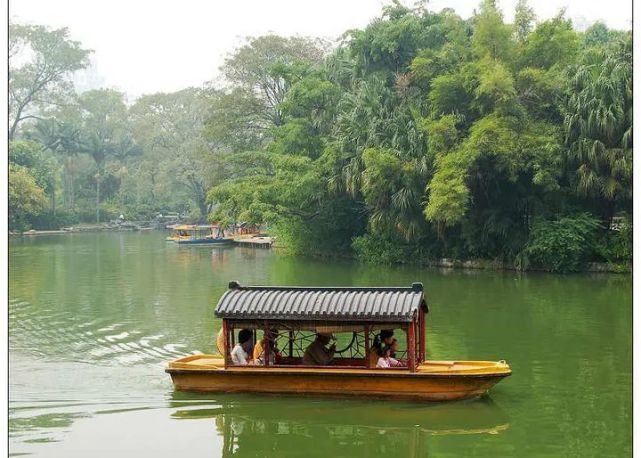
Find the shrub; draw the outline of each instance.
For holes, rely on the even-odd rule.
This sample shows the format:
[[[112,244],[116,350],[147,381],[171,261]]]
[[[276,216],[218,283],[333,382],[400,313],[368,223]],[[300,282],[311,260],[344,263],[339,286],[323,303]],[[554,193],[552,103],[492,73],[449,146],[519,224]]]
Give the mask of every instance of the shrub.
[[[29,220],[32,227],[39,230],[56,230],[65,227],[72,226],[80,222],[78,216],[75,212],[63,210],[57,210],[55,214],[50,210],[49,210],[38,213],[29,219]]]
[[[383,264],[406,263],[414,261],[413,250],[411,246],[401,241],[391,239],[380,234],[368,234],[353,238],[352,247],[359,259],[366,262],[376,264]]]
[[[632,259],[633,245],[633,230],[631,220],[626,217],[620,222],[615,230],[608,231],[608,233],[601,241],[597,247],[598,253],[606,260],[611,263],[622,262],[630,262]]]
[[[600,221],[588,213],[581,213],[573,215],[566,216],[556,220],[540,220],[535,223],[524,251],[518,258],[525,258],[534,265],[553,272],[566,272],[579,270],[582,265],[595,250],[595,237],[600,225]]]

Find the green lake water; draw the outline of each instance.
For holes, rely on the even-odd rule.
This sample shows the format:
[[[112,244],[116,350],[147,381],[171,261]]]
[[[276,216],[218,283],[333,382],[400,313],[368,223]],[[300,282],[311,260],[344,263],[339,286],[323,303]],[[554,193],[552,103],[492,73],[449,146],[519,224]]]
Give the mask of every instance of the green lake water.
[[[632,284],[629,275],[552,275],[371,266],[354,263],[291,258],[274,250],[240,248],[181,247],[166,243],[161,232],[147,233],[79,234],[11,239],[9,245],[9,453],[48,457],[191,457],[248,456],[256,457],[423,456],[600,456],[615,457],[631,455],[632,429]],[[213,316],[213,308],[230,280],[259,285],[409,285],[416,280],[424,283],[429,306],[427,349],[428,359],[506,359],[515,373],[478,400],[450,403],[427,403],[247,395],[202,395],[174,393],[169,376],[162,371],[168,360],[190,353],[214,351],[215,334],[221,324]]]

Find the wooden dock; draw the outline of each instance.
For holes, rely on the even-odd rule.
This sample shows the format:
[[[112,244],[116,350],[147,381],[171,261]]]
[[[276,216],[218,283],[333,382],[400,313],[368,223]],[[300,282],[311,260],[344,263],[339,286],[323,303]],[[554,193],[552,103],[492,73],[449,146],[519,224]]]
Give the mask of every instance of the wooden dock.
[[[273,237],[246,237],[242,237],[234,238],[234,242],[236,245],[243,246],[261,248],[271,248],[274,241]]]

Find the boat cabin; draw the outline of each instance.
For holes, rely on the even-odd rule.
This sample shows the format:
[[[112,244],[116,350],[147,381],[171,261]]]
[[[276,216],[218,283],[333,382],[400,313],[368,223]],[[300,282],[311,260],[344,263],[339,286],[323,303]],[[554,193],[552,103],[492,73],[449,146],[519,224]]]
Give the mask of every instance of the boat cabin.
[[[263,366],[366,369],[375,369],[376,364],[370,357],[370,352],[377,334],[384,330],[393,330],[399,345],[395,358],[401,362],[403,370],[413,372],[425,359],[425,319],[428,311],[422,283],[414,283],[409,287],[287,287],[242,286],[236,282],[230,282],[228,289],[217,304],[215,315],[222,320],[222,343],[219,347],[224,359],[224,367],[245,367],[232,365],[231,352],[240,329],[249,329],[253,334],[254,345],[262,340],[273,342],[264,346],[264,357],[259,358]],[[317,334],[327,334],[335,336],[335,351],[331,366],[305,366],[302,361],[305,350],[315,339]]]

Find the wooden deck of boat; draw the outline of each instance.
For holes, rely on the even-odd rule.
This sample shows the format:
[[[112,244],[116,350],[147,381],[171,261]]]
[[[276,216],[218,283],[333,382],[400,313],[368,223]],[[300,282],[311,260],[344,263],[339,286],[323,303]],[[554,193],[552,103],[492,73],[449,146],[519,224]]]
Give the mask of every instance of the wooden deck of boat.
[[[441,376],[498,376],[503,377],[511,374],[511,370],[505,362],[481,361],[430,361],[424,362],[417,367],[416,372],[412,373],[407,369],[354,368],[350,367],[327,367],[319,368],[315,367],[281,366],[266,367],[262,366],[231,366],[225,369],[223,359],[214,355],[192,355],[169,363],[168,370],[205,371],[245,372],[291,374],[309,375],[326,374],[338,375],[399,376],[405,375],[416,376],[426,375]]]
[[[509,366],[503,362],[471,361],[462,362],[450,361],[424,362],[413,373],[408,369],[375,369],[347,367],[273,366],[232,366],[225,369],[222,358],[211,355],[192,355],[169,363],[166,371],[171,375],[175,388],[180,391],[209,392],[243,392],[277,394],[323,395],[338,396],[360,396],[390,399],[413,399],[429,401],[438,401],[468,399],[482,395],[503,378],[512,374]]]

